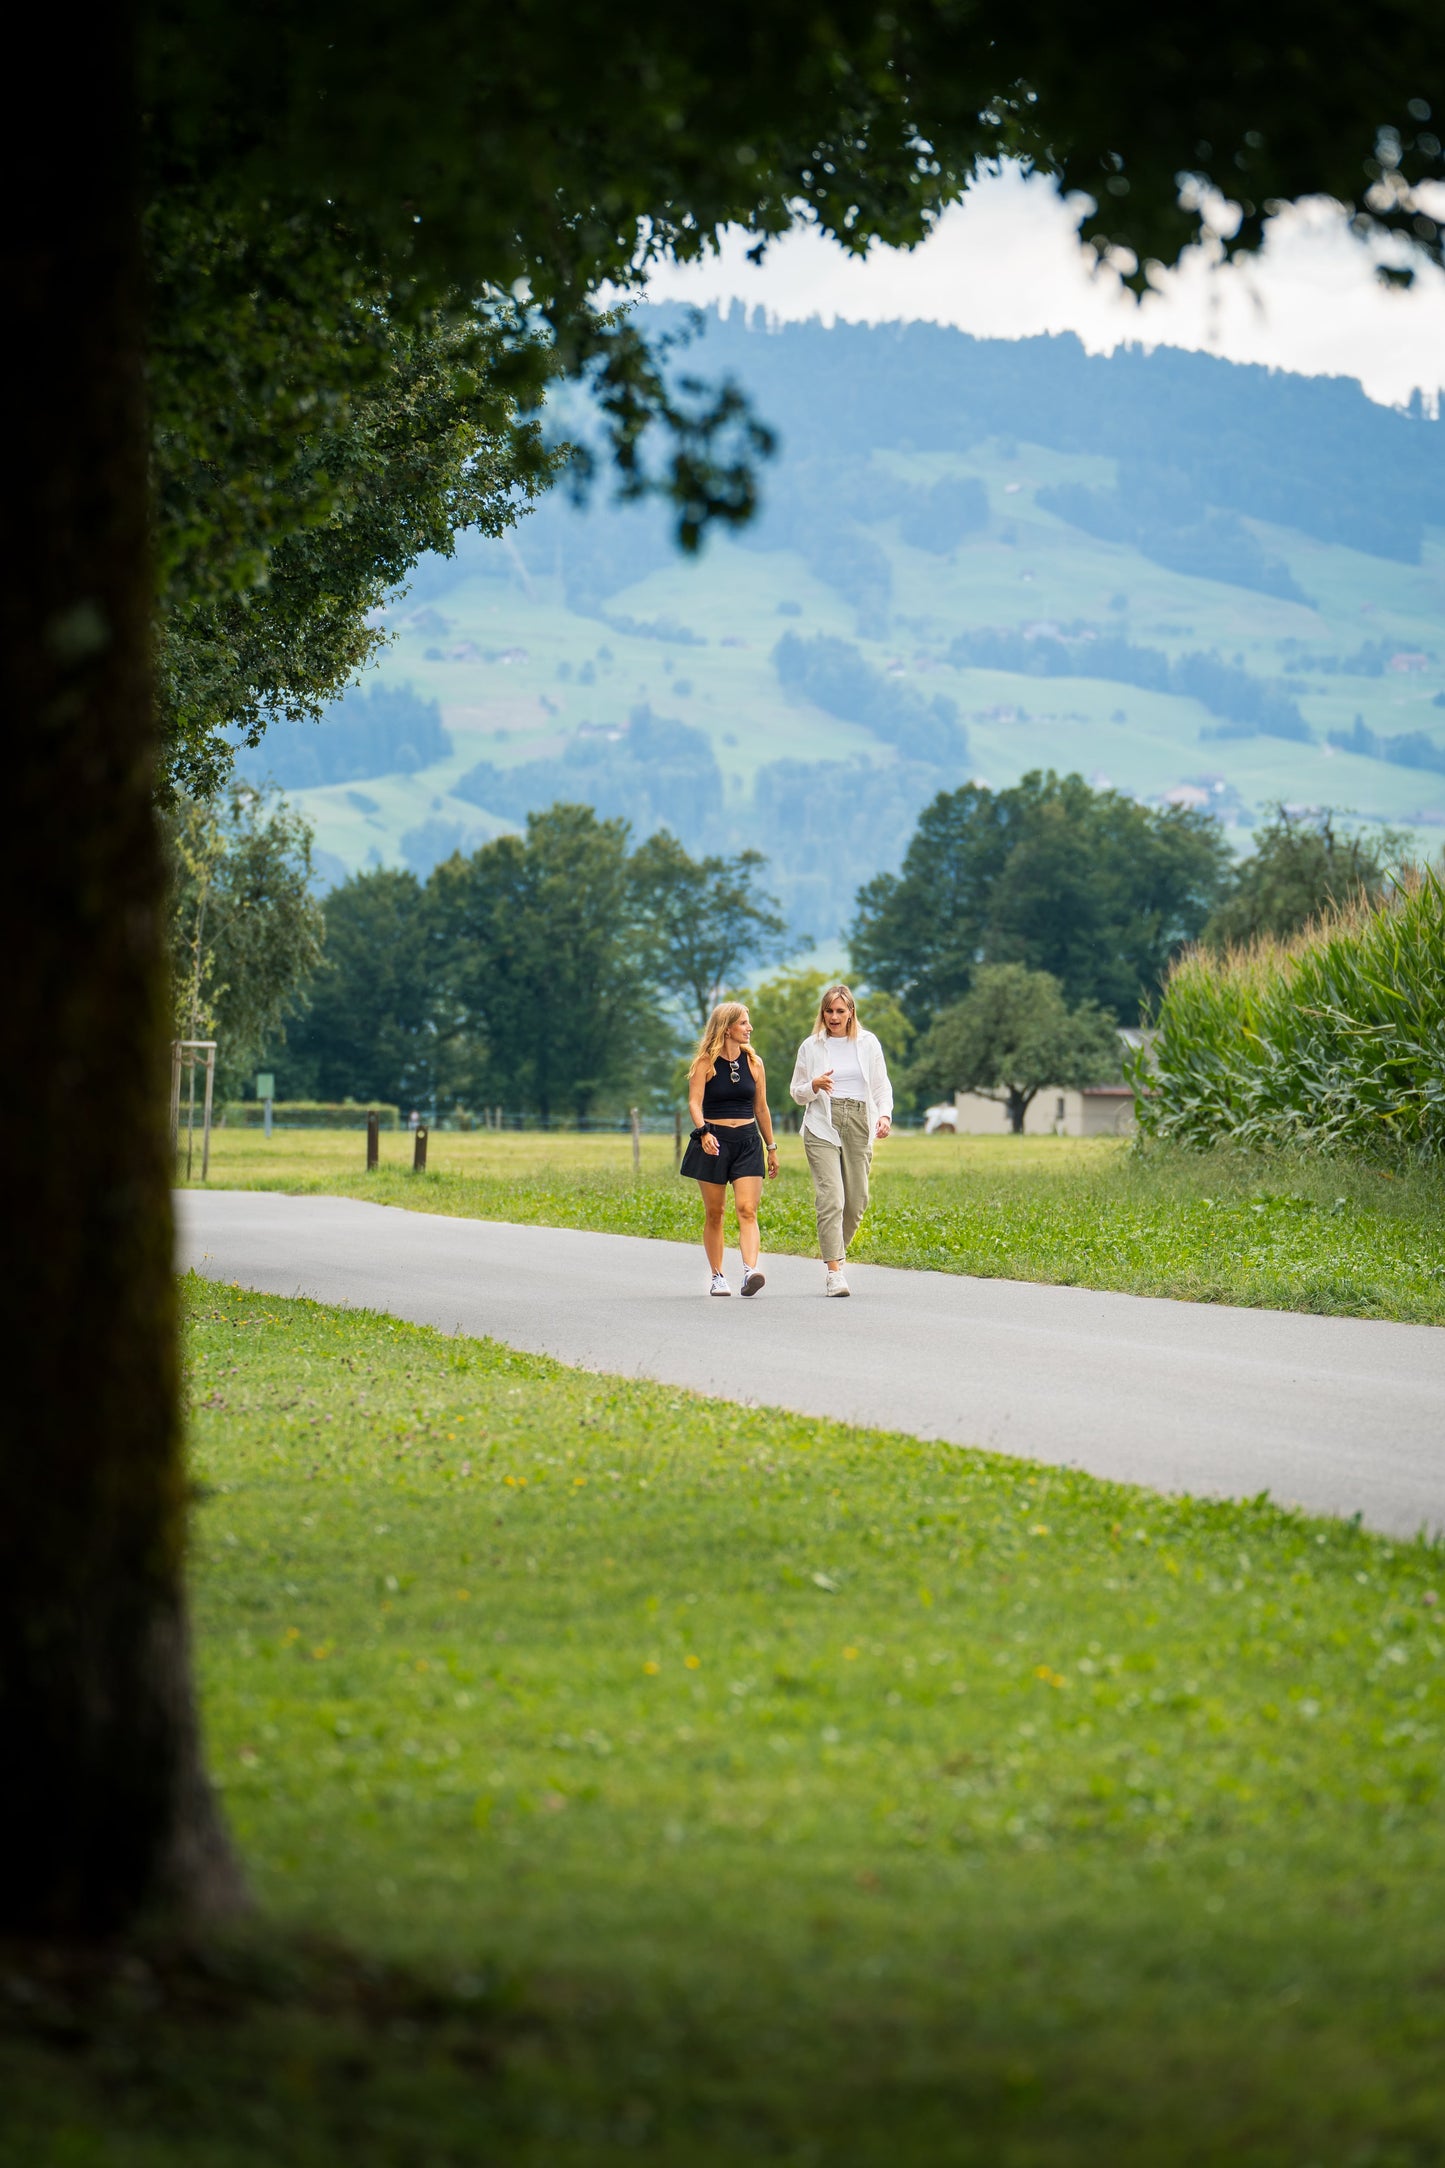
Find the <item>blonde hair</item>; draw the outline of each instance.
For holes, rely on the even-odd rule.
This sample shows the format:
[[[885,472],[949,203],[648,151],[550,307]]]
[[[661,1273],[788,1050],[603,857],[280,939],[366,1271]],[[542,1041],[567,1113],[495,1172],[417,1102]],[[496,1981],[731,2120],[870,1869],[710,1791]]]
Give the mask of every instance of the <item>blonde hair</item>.
[[[812,1037],[827,1037],[828,1031],[824,1011],[833,1000],[840,997],[848,1004],[849,1018],[844,1036],[855,1039],[858,1035],[859,1025],[855,998],[847,984],[838,983],[828,986],[822,993],[812,1031]]]
[[[690,1074],[702,1067],[710,1070],[721,1054],[723,1046],[739,1019],[749,1014],[745,1004],[734,1000],[716,1005],[708,1017],[691,1067]],[[756,1072],[758,1062],[750,1045],[745,1045],[743,1051],[748,1059],[750,1070]]]

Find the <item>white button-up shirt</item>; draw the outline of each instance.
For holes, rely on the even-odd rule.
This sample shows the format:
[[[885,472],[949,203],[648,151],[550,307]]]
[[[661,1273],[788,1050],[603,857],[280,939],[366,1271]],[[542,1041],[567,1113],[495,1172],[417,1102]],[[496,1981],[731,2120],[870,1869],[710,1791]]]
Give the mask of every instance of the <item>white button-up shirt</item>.
[[[803,1130],[841,1146],[841,1140],[831,1118],[829,1092],[813,1088],[812,1079],[835,1065],[831,1050],[847,1042],[821,1033],[805,1040],[798,1049],[791,1085],[791,1098],[805,1109]],[[882,1047],[876,1036],[860,1025],[853,1043],[863,1075],[870,1137],[875,1132],[878,1119],[892,1117],[893,1095]]]

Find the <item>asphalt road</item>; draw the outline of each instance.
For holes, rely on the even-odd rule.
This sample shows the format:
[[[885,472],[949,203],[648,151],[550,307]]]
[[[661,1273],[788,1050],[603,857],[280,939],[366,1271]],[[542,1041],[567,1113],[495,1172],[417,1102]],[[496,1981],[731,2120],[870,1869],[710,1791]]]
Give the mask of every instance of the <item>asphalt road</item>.
[[[994,1449],[1176,1493],[1273,1498],[1403,1535],[1445,1529],[1445,1329],[1244,1309],[863,1265],[851,1266],[852,1300],[824,1300],[822,1265],[792,1257],[766,1257],[767,1289],[751,1301],[709,1299],[701,1246],[413,1213],[354,1200],[254,1192],[178,1193],[180,1266],[279,1296],[296,1293],[509,1343],[596,1371],[656,1379],[725,1397]]]

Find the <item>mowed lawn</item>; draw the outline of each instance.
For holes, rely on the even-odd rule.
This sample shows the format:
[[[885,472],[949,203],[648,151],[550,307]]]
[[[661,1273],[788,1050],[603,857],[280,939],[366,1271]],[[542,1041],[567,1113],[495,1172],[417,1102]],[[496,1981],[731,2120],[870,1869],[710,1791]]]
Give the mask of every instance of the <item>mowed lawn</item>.
[[[194,1596],[210,1758],[261,1906],[261,1926],[201,1964],[162,1951],[87,2004],[9,1971],[0,2158],[32,2168],[434,2168],[857,2163],[857,2168],[1434,2167],[1445,2144],[1445,1849],[1441,1843],[1445,1554],[1257,1505],[1182,1502],[970,1451],[703,1400],[359,1313],[254,1295],[187,1281],[196,1533]]]
[[[1445,1324],[1445,1174],[1437,1170],[1158,1149],[1140,1152],[1114,1140],[931,1138],[903,1132],[876,1148],[872,1206],[851,1252],[856,1260],[1285,1309]],[[641,1175],[635,1176],[627,1136],[490,1132],[433,1134],[426,1174],[411,1172],[412,1140],[402,1132],[381,1137],[381,1167],[367,1174],[363,1133],[279,1131],[268,1143],[258,1132],[222,1130],[213,1141],[210,1184],[346,1194],[421,1210],[697,1241],[701,1214],[695,1186],[675,1176],[671,1138],[644,1137]],[[763,1249],[816,1254],[811,1185],[799,1137],[784,1134],[781,1178],[768,1186],[763,1209]]]

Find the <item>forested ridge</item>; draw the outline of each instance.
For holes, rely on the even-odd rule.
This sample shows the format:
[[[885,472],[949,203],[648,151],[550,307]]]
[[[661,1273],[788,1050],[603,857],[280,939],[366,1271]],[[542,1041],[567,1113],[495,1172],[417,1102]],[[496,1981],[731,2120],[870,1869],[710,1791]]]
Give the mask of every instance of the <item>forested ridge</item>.
[[[933,795],[981,775],[1000,785],[1038,765],[1081,770],[1152,801],[1181,792],[1247,829],[1276,803],[1337,804],[1392,822],[1433,821],[1431,776],[1445,758],[1430,697],[1445,686],[1445,663],[1430,630],[1430,521],[1445,496],[1445,435],[1425,409],[1383,410],[1349,380],[1312,380],[1170,349],[1089,356],[1073,336],[987,341],[935,325],[764,324],[713,310],[668,366],[730,375],[777,430],[752,526],[683,567],[662,511],[553,490],[501,539],[462,532],[451,557],[424,556],[389,615],[381,682],[398,704],[386,730],[355,693],[315,729],[291,724],[246,756],[249,774],[299,788],[383,778],[380,790],[308,806],[328,879],[364,864],[404,865],[423,879],[441,858],[556,802],[584,802],[643,837],[666,826],[692,851],[760,848],[795,929],[825,938],[841,931],[848,903],[835,878],[897,868],[914,821]],[[403,712],[449,721],[450,748],[423,759]],[[686,330],[685,311],[643,308],[638,320],[670,336]],[[564,425],[586,433],[575,401]]]

